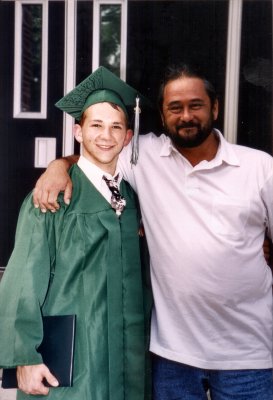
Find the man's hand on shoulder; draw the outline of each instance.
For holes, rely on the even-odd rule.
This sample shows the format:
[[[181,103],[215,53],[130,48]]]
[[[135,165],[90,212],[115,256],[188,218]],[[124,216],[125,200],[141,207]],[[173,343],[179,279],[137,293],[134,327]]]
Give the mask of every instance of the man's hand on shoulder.
[[[58,196],[61,191],[65,192],[64,193],[64,200],[66,204],[69,204],[72,194],[72,183],[70,178],[67,172],[71,165],[77,161],[78,156],[69,156],[69,157],[56,160],[52,161],[49,165],[47,169],[41,176],[36,183],[33,193],[33,203],[36,208],[40,208],[43,213],[49,210],[53,213],[59,209],[59,205],[57,201]]]
[[[36,395],[47,395],[49,392],[49,388],[44,385],[43,381],[46,380],[50,386],[57,387],[59,384],[56,378],[52,375],[47,367],[43,364],[36,364],[38,365],[20,366],[17,367],[17,372],[18,388],[27,394]]]

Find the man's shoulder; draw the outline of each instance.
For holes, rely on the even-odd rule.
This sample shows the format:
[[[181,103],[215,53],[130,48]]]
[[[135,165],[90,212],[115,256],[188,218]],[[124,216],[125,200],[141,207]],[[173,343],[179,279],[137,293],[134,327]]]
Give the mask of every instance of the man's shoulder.
[[[153,132],[150,132],[139,136],[139,139],[140,145],[145,145],[148,143],[150,143],[161,144],[165,142],[167,137],[166,136],[164,133],[158,135]]]
[[[235,153],[239,160],[241,165],[245,165],[248,170],[254,169],[256,172],[261,171],[266,176],[270,176],[273,172],[273,157],[269,154],[264,151],[241,145],[235,144],[230,144]]]
[[[230,144],[236,153],[240,156],[246,156],[251,157],[255,159],[262,160],[269,162],[273,162],[273,156],[268,153],[262,150],[249,147],[244,145],[234,144]]]
[[[158,155],[161,152],[162,148],[166,142],[169,142],[169,138],[163,133],[159,135],[156,134],[152,132],[151,132],[144,135],[140,135],[139,142],[139,156],[140,156],[139,160],[141,161],[141,158],[147,156],[150,158],[154,155]]]
[[[154,154],[158,154],[163,144],[167,137],[163,134],[159,136],[152,132],[147,133],[139,135],[139,156],[137,164],[138,167],[144,162],[147,157],[150,158]],[[132,142],[129,145],[125,146],[120,154],[118,161],[122,171],[130,171],[132,166],[131,167]]]

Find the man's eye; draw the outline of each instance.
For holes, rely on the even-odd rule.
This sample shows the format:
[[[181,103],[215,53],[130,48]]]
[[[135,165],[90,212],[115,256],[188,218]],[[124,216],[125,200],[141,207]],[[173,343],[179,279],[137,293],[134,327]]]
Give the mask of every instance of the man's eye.
[[[176,113],[174,114],[178,113],[181,113],[182,109],[182,107],[177,105],[173,105],[173,106],[168,107],[168,110],[172,113]]]
[[[195,103],[197,104],[192,104],[190,108],[193,110],[200,110],[198,109],[202,108],[203,104],[199,103]]]

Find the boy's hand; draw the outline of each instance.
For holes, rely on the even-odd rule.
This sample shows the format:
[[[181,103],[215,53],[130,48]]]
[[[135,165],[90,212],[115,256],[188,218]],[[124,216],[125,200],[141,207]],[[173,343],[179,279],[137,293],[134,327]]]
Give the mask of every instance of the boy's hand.
[[[21,366],[17,366],[17,372],[18,388],[27,394],[36,395],[47,395],[49,392],[49,388],[43,384],[44,379],[52,386],[56,388],[59,384],[56,378],[52,375],[47,367],[43,364],[37,364],[39,365]]]

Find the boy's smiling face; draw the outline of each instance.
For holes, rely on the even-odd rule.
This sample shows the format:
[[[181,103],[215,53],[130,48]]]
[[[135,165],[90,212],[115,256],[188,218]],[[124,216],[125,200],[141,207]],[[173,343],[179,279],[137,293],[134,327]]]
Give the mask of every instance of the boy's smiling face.
[[[119,154],[123,148],[125,146],[130,142],[132,135],[132,131],[127,128],[127,121],[123,110],[119,107],[106,102],[102,103],[93,104],[85,110],[81,126],[77,124],[74,127],[74,134],[77,141],[83,145],[83,156],[103,170],[113,175],[116,169],[116,165]]]

